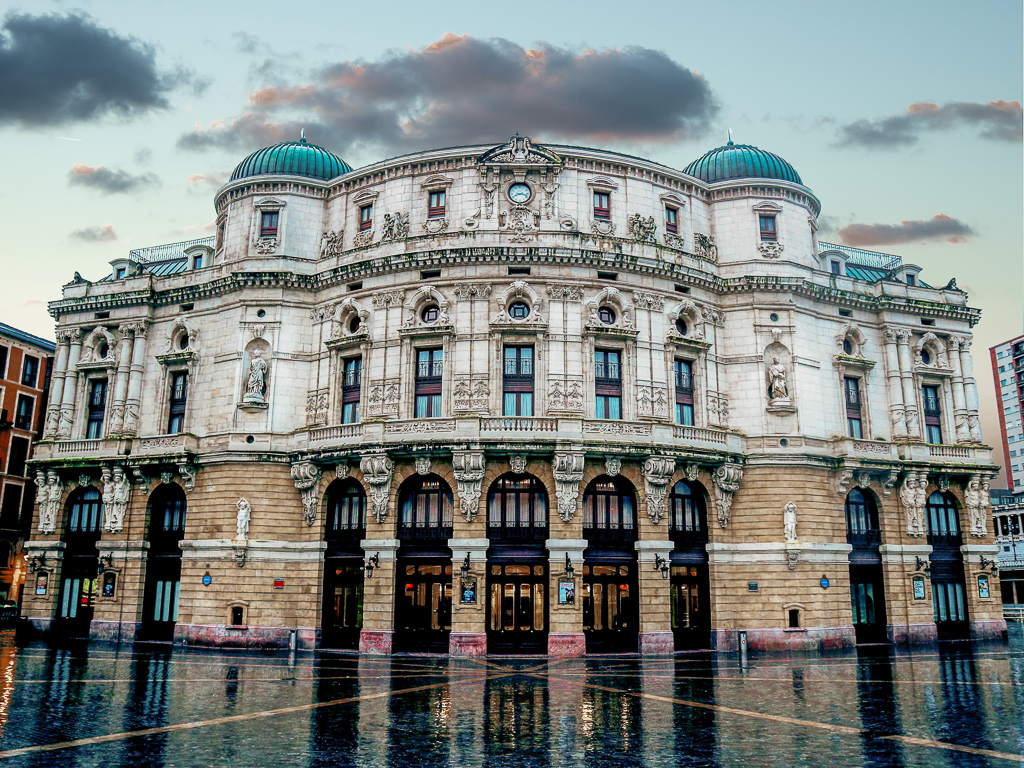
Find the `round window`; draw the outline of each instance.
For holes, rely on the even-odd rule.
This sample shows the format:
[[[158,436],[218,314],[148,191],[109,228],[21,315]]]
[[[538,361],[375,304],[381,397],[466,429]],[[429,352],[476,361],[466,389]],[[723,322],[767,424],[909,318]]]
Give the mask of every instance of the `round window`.
[[[676,329],[680,335],[685,336],[687,335],[688,328],[685,322],[682,318],[676,320],[675,325]]]
[[[258,318],[262,318],[266,316],[266,311],[262,309],[261,309],[256,312]]]
[[[179,342],[179,348],[182,350],[186,350],[189,345],[189,338],[187,333],[183,332],[180,337]]]
[[[773,322],[778,322],[779,318],[779,317],[776,313],[772,313],[771,315],[770,313],[770,320]]]
[[[423,309],[421,314],[421,318],[424,323],[433,323],[438,320],[440,313],[439,307],[436,305],[429,305]]]
[[[921,359],[923,364],[927,365],[931,365],[931,356],[928,351],[923,349],[921,352]]]
[[[350,333],[354,334],[358,332],[361,326],[361,321],[358,315],[353,316],[348,325]]]
[[[525,319],[530,313],[530,307],[526,302],[520,301],[516,301],[511,304],[508,309],[508,313],[511,318],[518,320]]]
[[[598,311],[598,316],[601,322],[607,325],[614,325],[616,318],[616,314],[609,306],[603,306]]]
[[[853,346],[849,339],[844,339],[842,347],[844,352],[849,355],[853,355]]]
[[[104,344],[100,344],[97,350],[98,358],[103,359],[107,358],[109,352],[109,348],[107,344],[103,343]]]

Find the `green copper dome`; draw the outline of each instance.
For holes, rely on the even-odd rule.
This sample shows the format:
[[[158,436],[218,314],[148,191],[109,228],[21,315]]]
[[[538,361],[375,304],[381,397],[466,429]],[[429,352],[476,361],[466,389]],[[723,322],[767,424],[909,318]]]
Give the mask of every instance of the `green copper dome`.
[[[712,150],[685,168],[683,172],[709,183],[738,179],[754,178],[773,179],[802,184],[800,176],[788,162],[774,154],[749,145],[736,145],[730,140],[727,145]]]
[[[261,175],[295,175],[327,181],[352,170],[350,166],[334,154],[318,146],[309,143],[303,138],[298,141],[285,142],[258,150],[247,157],[235,168],[231,176],[230,181]]]

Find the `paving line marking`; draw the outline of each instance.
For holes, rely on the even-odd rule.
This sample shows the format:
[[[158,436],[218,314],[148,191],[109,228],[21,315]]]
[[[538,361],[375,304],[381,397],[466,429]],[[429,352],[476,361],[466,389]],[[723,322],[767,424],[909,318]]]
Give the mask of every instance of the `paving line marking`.
[[[886,735],[877,735],[862,729],[763,713],[720,705],[661,696],[654,694],[630,691],[592,684],[541,674],[531,674],[530,677],[543,680],[560,682],[573,685],[640,698],[765,720],[819,729],[834,732],[895,741],[912,745],[929,747],[1006,760],[1013,762],[1024,763],[1024,756],[927,739],[896,734]]]
[[[457,673],[392,675],[355,675],[292,677],[254,678],[241,677],[237,678],[168,678],[158,682],[167,683],[220,683],[322,681],[333,680],[371,680],[409,678],[414,679],[436,677],[457,678],[469,674],[478,674],[477,670],[468,670],[461,675]],[[55,683],[78,684],[89,683],[110,684],[139,682],[140,678],[114,678],[80,679],[54,678],[56,679],[35,679],[11,680],[11,684],[38,684]]]
[[[190,730],[207,727],[314,710],[344,704],[380,699],[385,699],[404,694],[419,692],[450,686],[450,682],[433,684],[346,698],[244,714],[118,733],[0,751],[0,760],[30,754],[54,751],[153,735]],[[463,683],[502,678],[511,675],[484,675],[469,679],[460,680],[455,682]]]
[[[742,681],[777,682],[791,684],[795,681],[791,678],[783,678],[740,676],[739,677],[719,676],[710,677],[672,674],[666,673],[644,674],[640,673],[628,674],[614,673],[610,674],[581,672],[561,672],[565,676],[612,677],[650,679],[704,681]],[[950,685],[1016,687],[1024,687],[1024,683],[989,681],[971,682],[967,681],[915,680],[857,680],[845,678],[799,678],[794,682],[803,683],[827,683],[909,685]]]

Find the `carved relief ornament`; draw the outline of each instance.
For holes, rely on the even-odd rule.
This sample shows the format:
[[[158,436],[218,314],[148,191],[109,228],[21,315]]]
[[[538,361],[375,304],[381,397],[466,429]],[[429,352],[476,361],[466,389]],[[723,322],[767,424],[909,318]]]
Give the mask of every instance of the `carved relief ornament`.
[[[652,456],[645,461],[642,470],[645,482],[647,513],[652,523],[658,524],[664,513],[664,506],[669,482],[675,471],[675,459],[671,457],[657,456]]]
[[[581,453],[559,452],[554,455],[553,472],[556,482],[556,493],[559,515],[564,522],[570,522],[575,512],[580,482],[582,481],[585,464],[585,455]]]
[[[743,470],[740,465],[728,463],[717,468],[712,476],[717,492],[717,497],[715,501],[720,525],[723,529],[727,527],[731,513],[731,506],[734,495],[738,490],[742,479]]]
[[[310,461],[301,461],[292,465],[291,474],[296,488],[300,493],[302,500],[304,520],[308,526],[312,526],[316,518],[318,510],[317,485],[321,475],[321,470]]]
[[[461,511],[466,521],[472,523],[477,513],[482,492],[482,482],[484,475],[484,455],[482,451],[454,451],[452,461],[453,472],[456,479]]]
[[[390,488],[394,473],[394,462],[385,454],[363,456],[360,462],[360,469],[366,481],[371,487],[371,510],[378,523],[383,523],[387,516],[390,493]]]

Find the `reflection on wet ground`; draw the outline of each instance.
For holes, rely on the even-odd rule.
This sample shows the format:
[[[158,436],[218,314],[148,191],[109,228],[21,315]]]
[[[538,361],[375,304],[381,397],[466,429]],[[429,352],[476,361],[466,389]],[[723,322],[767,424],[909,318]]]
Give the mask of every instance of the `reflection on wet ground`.
[[[1024,704],[1024,636],[1016,624],[1006,645],[954,645],[909,651],[877,646],[846,654],[750,657],[690,653],[674,657],[532,658],[360,657],[326,653],[302,656],[104,645],[58,650],[39,645],[0,644],[0,766],[369,766],[565,766],[995,766],[1021,763]]]

